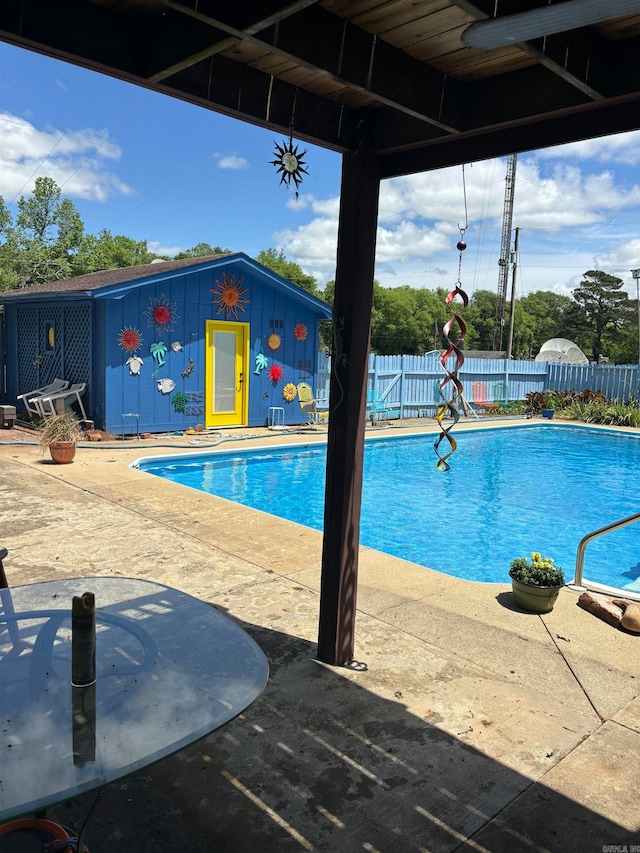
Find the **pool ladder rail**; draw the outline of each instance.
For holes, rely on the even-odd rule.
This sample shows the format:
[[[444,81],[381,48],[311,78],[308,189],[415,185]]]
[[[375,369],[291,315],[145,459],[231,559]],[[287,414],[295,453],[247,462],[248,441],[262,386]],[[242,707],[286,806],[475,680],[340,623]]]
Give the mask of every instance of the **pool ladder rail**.
[[[583,566],[586,547],[594,539],[640,520],[640,513],[635,513],[631,515],[588,533],[583,537],[578,546],[574,581],[567,586],[576,591],[584,591],[588,588],[583,585]],[[618,589],[593,583],[589,586],[596,591],[617,594],[629,599],[640,601],[640,590],[636,591],[623,589]]]

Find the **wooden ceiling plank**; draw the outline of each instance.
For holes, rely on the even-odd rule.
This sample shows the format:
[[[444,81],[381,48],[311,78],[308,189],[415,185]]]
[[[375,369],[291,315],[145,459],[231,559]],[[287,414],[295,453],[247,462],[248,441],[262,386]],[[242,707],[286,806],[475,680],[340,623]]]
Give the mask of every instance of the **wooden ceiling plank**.
[[[295,119],[293,130],[295,137],[342,152],[348,150],[353,136],[354,111],[339,103],[324,99],[244,65],[239,65],[217,54],[200,65],[190,67],[157,86],[158,90],[181,99],[285,134],[289,133],[292,115]]]
[[[427,40],[440,40],[442,35],[452,31],[461,33],[464,29],[472,23],[474,19],[460,10],[450,7],[433,14],[412,21],[406,24],[393,26],[380,34],[391,44],[401,49],[405,49],[413,44]],[[461,47],[462,43],[459,37],[455,48]]]
[[[340,18],[318,7],[308,8],[255,35],[241,34],[225,21],[219,20],[220,4],[210,0],[198,0],[197,14],[190,9],[190,0],[162,0],[173,8],[182,10],[189,15],[195,14],[200,21],[209,20],[212,26],[266,45],[272,50],[286,56],[312,70],[318,70],[347,86],[369,95],[381,103],[407,113],[451,132],[459,132],[460,113],[457,107],[455,81],[445,79],[442,74]],[[401,71],[401,85],[390,81],[389,66]]]
[[[376,8],[360,15],[347,15],[353,24],[370,32],[382,35],[399,27],[420,21],[430,17],[444,9],[452,9],[450,0],[434,0],[430,3],[421,3],[419,11],[414,0],[404,0],[404,2],[390,3],[382,8]]]
[[[80,6],[72,0],[58,0],[55,5],[47,0],[31,0],[27,4],[0,2],[0,39],[19,46],[37,50],[42,45],[47,45],[49,54],[57,58],[74,57],[88,68],[109,73],[111,69],[117,69],[117,76],[126,79],[140,72],[140,56],[136,46],[139,41],[139,32],[133,24],[129,29],[120,27],[109,10],[96,6],[84,4]],[[67,22],[71,20],[75,21],[72,28]]]
[[[590,104],[588,109],[559,111],[551,115],[537,118],[524,124],[504,125],[442,140],[434,139],[412,150],[381,155],[381,178],[387,178],[415,174],[445,167],[544,148],[576,141],[600,137],[638,129],[638,101],[635,97],[598,104]]]

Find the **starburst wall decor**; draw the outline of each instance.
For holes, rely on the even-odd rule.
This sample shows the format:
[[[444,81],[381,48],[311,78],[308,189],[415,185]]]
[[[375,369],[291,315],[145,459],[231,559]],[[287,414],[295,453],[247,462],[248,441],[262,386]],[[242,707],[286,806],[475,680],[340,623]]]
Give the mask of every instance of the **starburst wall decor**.
[[[302,174],[308,174],[304,157],[307,153],[306,149],[299,153],[298,146],[294,146],[292,137],[287,141],[283,141],[283,146],[274,141],[276,149],[274,153],[277,158],[269,163],[275,166],[278,173],[281,173],[280,184],[284,183],[289,190],[292,181],[294,182],[296,190],[295,195],[298,199],[298,189],[302,181]]]
[[[147,327],[155,327],[156,331],[161,333],[166,330],[172,331],[175,323],[179,318],[176,312],[176,303],[167,299],[163,294],[159,297],[152,297],[149,301],[149,305],[144,312],[147,319]]]
[[[250,304],[250,300],[243,295],[247,293],[248,288],[242,288],[243,277],[239,277],[236,281],[234,272],[228,277],[226,271],[222,271],[222,282],[215,278],[216,287],[209,290],[215,297],[212,302],[219,305],[216,315],[220,314],[222,311],[226,311],[227,321],[232,314],[235,320],[239,319],[239,312],[245,312],[245,305]]]
[[[121,330],[118,336],[118,340],[121,348],[126,352],[135,352],[141,347],[142,341],[142,337],[139,330],[131,326],[127,326]]]

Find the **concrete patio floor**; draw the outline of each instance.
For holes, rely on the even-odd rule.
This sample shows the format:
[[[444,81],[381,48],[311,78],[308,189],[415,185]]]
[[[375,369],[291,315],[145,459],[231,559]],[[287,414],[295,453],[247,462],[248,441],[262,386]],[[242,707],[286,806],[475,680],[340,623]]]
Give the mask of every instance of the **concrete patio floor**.
[[[55,466],[29,443],[30,434],[0,429],[0,544],[10,551],[4,565],[12,586],[65,577],[104,575],[145,578],[180,588],[228,614],[254,637],[269,659],[271,674],[266,690],[239,718],[193,746],[104,789],[89,819],[85,838],[90,851],[264,853],[316,851],[400,853],[466,851],[591,851],[640,849],[640,638],[612,628],[576,606],[577,594],[564,589],[552,614],[526,615],[513,604],[509,584],[467,583],[361,547],[355,660],[349,667],[330,667],[315,660],[322,537],[315,531],[164,481],[127,466],[143,455],[204,449],[208,437],[197,437],[202,446],[190,445],[187,437],[82,445],[72,465]],[[73,828],[83,822],[96,798],[88,793],[50,810],[49,817]],[[323,440],[321,431],[300,435],[252,429],[229,434],[261,445]]]

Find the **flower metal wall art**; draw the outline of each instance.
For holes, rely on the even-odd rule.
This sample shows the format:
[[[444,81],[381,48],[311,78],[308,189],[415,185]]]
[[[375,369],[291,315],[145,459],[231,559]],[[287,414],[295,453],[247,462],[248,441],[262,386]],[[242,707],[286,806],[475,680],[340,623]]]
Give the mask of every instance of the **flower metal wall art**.
[[[292,383],[287,383],[283,389],[283,397],[286,402],[293,402],[297,395],[297,390],[296,386]]]

